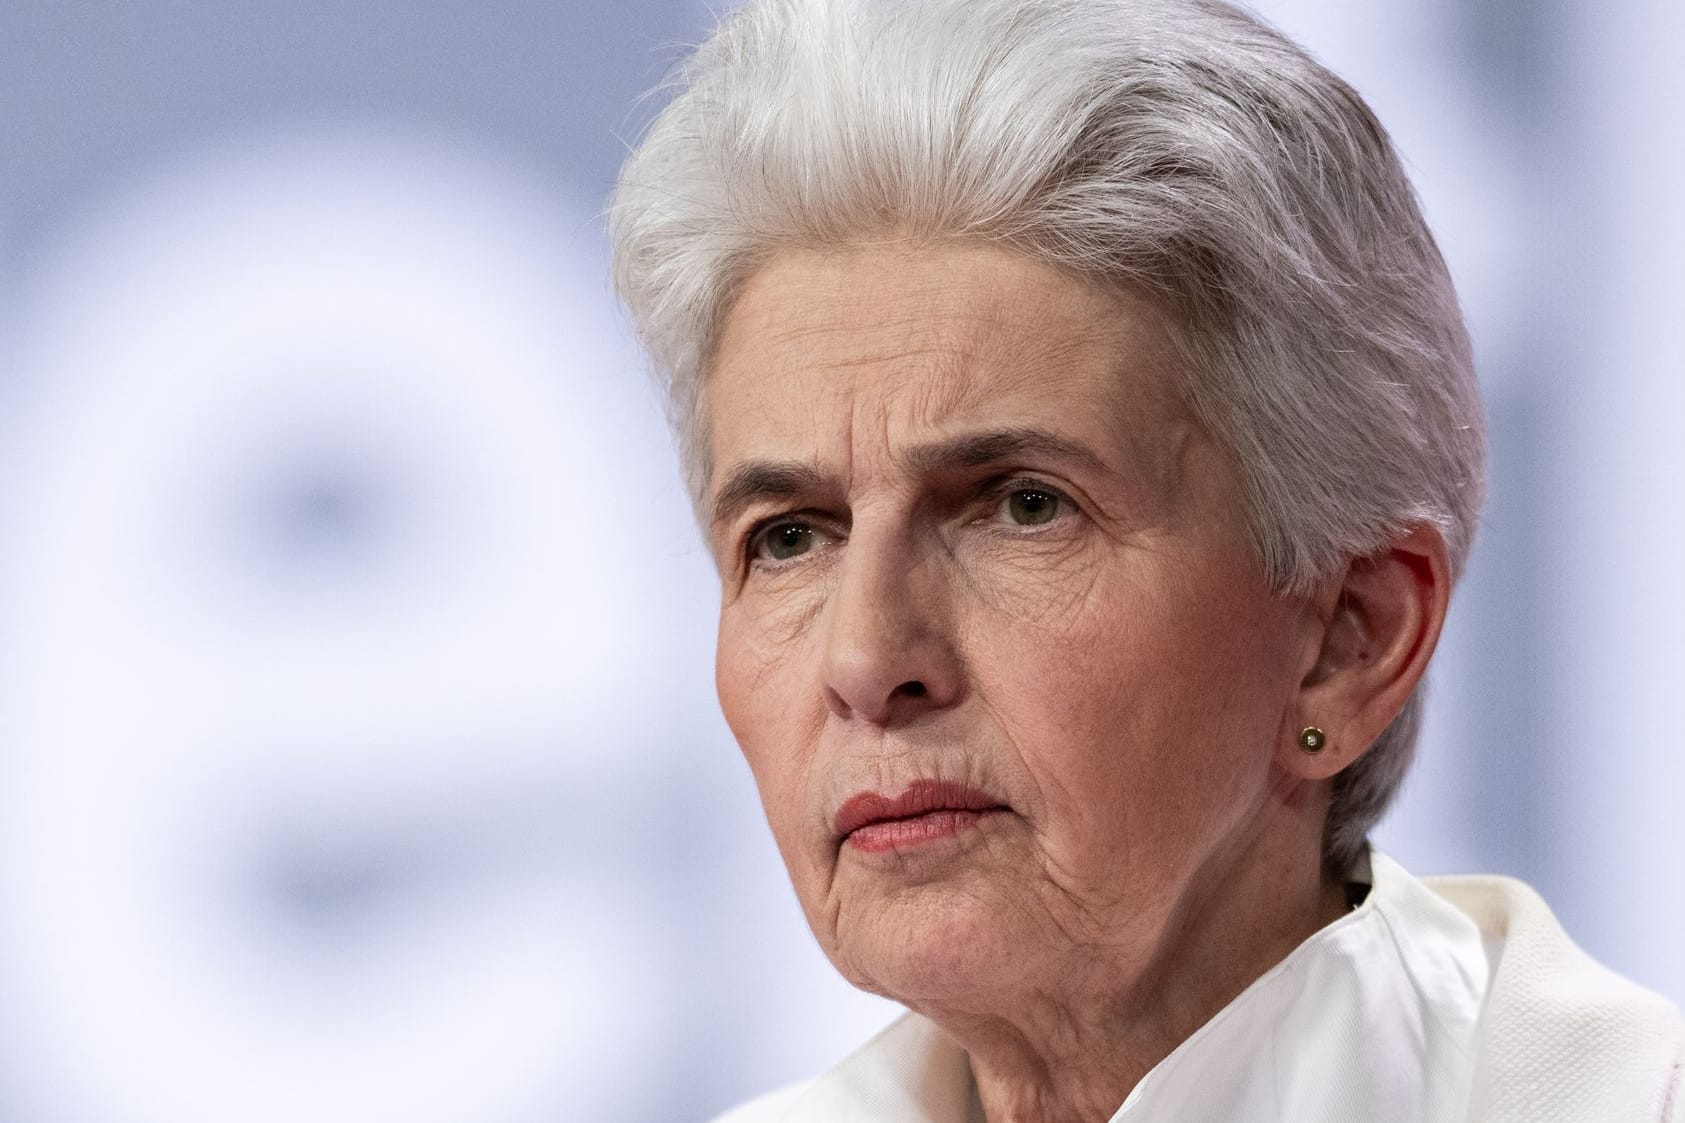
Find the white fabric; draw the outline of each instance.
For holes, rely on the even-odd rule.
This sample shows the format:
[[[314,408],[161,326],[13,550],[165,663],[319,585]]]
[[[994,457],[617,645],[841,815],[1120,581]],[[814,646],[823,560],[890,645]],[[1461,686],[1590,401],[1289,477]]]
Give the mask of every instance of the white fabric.
[[[1207,1120],[1277,1123],[1350,1123],[1685,1123],[1685,1022],[1670,1004],[1596,965],[1568,939],[1538,896],[1521,883],[1500,876],[1416,880],[1383,854],[1372,855],[1373,889],[1360,907],[1310,937],[1151,1070],[1112,1118],[1112,1123]],[[832,1071],[813,1081],[753,1101],[720,1118],[719,1123],[980,1123],[982,1117],[966,1054],[932,1022],[907,1014]]]

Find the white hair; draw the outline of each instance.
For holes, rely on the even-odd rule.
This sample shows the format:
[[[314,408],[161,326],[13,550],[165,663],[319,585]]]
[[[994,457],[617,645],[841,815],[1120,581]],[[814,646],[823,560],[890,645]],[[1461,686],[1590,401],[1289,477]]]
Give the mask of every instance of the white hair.
[[[1422,523],[1443,533],[1455,577],[1468,554],[1483,489],[1483,428],[1469,346],[1450,278],[1387,136],[1357,93],[1282,35],[1222,0],[745,0],[673,75],[672,98],[624,166],[609,211],[615,283],[663,380],[692,495],[700,504],[708,483],[705,372],[722,320],[745,279],[781,247],[843,245],[886,236],[989,240],[1101,283],[1156,292],[1176,311],[1178,341],[1190,362],[1182,393],[1241,474],[1258,562],[1279,592],[1300,592]],[[1336,778],[1323,853],[1331,870],[1347,866],[1400,784],[1414,750],[1420,691],[1371,748]]]

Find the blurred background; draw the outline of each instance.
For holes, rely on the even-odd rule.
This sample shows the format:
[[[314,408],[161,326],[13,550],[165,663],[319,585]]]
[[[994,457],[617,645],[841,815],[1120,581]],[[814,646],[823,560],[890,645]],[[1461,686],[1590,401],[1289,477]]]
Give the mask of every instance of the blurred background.
[[[896,1012],[836,981],[805,930],[711,692],[714,588],[634,346],[608,292],[598,214],[624,148],[658,103],[637,100],[713,21],[701,0],[415,0],[409,3],[12,0],[0,9],[0,986],[0,1119],[22,1123],[700,1120],[744,1095],[821,1070]],[[1355,83],[1396,135],[1459,282],[1478,349],[1495,455],[1485,523],[1443,647],[1419,767],[1377,841],[1418,872],[1497,871],[1526,878],[1598,958],[1685,1001],[1685,760],[1675,726],[1685,620],[1685,475],[1676,335],[1685,302],[1680,7],[1664,0],[1265,0],[1258,7]]]

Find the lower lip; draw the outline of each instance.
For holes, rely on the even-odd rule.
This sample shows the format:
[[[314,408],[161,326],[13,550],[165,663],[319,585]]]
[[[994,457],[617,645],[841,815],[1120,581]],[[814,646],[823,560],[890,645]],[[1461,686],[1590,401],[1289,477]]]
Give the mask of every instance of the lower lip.
[[[993,810],[942,809],[911,817],[872,823],[858,828],[847,836],[847,844],[863,852],[872,853],[898,851],[957,837],[976,827],[983,816],[991,814]]]

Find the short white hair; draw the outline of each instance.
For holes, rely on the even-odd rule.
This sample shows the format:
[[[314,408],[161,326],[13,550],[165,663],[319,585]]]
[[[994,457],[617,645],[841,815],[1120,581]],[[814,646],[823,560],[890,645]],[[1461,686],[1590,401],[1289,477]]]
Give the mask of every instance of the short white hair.
[[[999,243],[1105,285],[1151,290],[1171,306],[1189,372],[1182,393],[1241,474],[1258,563],[1280,593],[1301,592],[1421,523],[1439,529],[1458,575],[1471,545],[1483,489],[1483,425],[1469,345],[1450,278],[1391,143],[1359,95],[1300,48],[1250,14],[1221,0],[745,0],[672,76],[671,99],[624,165],[609,211],[615,282],[664,385],[692,496],[700,505],[708,485],[706,367],[723,319],[746,278],[783,247],[843,245],[890,236]],[[1331,871],[1348,866],[1398,787],[1415,749],[1421,690],[1374,745],[1336,778],[1323,855]]]

